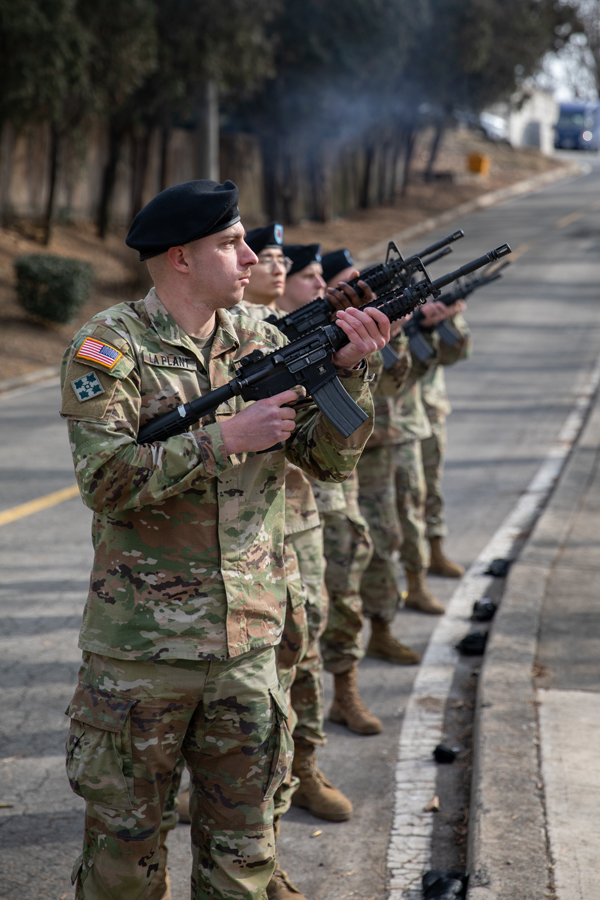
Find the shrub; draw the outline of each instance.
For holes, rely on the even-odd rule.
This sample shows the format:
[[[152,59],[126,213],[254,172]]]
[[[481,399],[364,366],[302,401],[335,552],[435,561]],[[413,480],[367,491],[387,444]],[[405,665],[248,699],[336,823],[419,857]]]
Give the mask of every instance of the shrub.
[[[73,259],[41,254],[29,254],[18,257],[14,264],[17,277],[17,294],[20,304],[27,312],[35,314],[53,322],[66,323],[72,321],[80,307],[88,301],[94,271],[89,263]]]

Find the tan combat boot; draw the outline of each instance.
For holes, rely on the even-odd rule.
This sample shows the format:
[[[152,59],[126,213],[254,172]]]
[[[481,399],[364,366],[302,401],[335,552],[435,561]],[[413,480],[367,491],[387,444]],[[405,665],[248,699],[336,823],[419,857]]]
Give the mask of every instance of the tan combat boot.
[[[428,614],[437,615],[441,615],[445,613],[445,608],[428,589],[425,583],[424,574],[422,570],[417,572],[405,569],[408,591],[405,600],[405,608],[417,610]]]
[[[188,788],[181,792],[178,797],[177,809],[179,821],[186,824],[190,824],[191,822],[189,807],[190,801],[190,789]]]
[[[268,900],[306,900],[305,896],[294,886],[286,872],[282,869],[276,861],[276,867],[266,890]]]
[[[413,665],[421,662],[421,655],[399,642],[391,633],[390,624],[378,619],[371,619],[372,632],[366,651],[367,656],[383,660],[400,665]]]
[[[352,804],[339,790],[335,788],[317,767],[315,757],[315,747],[309,742],[302,739],[296,739],[295,744],[292,774],[300,779],[300,784],[292,797],[292,805],[308,809],[314,816],[331,821],[344,821],[350,818],[352,814]]]
[[[381,721],[366,707],[359,694],[357,683],[357,667],[356,666],[342,674],[334,674],[334,699],[329,714],[329,719],[333,722],[345,725],[353,732],[366,735],[380,733],[383,729]]]
[[[442,538],[438,537],[434,537],[429,539],[431,553],[428,574],[451,578],[459,578],[463,576],[465,571],[463,567],[447,558],[443,552],[442,547]]]
[[[159,866],[151,881],[147,896],[147,900],[171,900],[172,896],[169,877],[167,867],[167,861],[168,849],[166,845],[166,839],[168,834],[168,830],[160,830],[159,858]]]

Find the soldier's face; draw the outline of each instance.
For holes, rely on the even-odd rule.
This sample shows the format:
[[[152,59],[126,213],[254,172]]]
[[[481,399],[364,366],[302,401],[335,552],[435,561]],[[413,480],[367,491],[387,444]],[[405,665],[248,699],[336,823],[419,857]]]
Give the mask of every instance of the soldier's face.
[[[268,305],[283,295],[286,281],[286,263],[282,249],[271,247],[267,247],[258,254],[258,265],[252,268],[250,276],[250,282],[244,292],[244,299],[249,302]]]
[[[245,229],[240,222],[223,231],[191,243],[185,247],[190,279],[189,283],[190,299],[194,298],[213,309],[230,307],[242,300],[245,288],[249,282],[251,267],[257,263],[257,257],[244,241]]]
[[[298,308],[324,294],[326,284],[322,276],[322,267],[320,263],[313,262],[287,279],[284,296],[289,302],[290,306],[294,309]]]

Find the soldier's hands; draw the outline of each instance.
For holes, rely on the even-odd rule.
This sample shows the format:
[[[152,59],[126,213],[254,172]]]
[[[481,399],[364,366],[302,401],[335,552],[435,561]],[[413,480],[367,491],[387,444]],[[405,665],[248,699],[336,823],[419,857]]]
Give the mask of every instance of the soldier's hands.
[[[465,312],[467,305],[464,300],[457,300],[455,303],[447,307],[447,317],[451,318],[457,315]]]
[[[236,454],[244,452],[257,452],[269,449],[279,442],[284,442],[294,430],[296,411],[285,405],[298,401],[298,391],[287,390],[272,397],[257,401],[221,424],[221,429],[225,446],[226,455]]]
[[[448,317],[447,307],[440,301],[428,301],[420,307],[420,310],[423,315],[425,327],[432,327],[444,320]]]
[[[362,280],[357,283],[363,292],[361,297],[355,289],[345,282],[340,282],[336,288],[328,287],[325,296],[332,304],[336,310],[341,310],[352,307],[357,308],[375,299],[376,295],[369,286]]]
[[[350,339],[350,343],[335,353],[332,358],[334,365],[339,367],[352,368],[372,353],[383,348],[390,338],[390,323],[388,317],[374,306],[364,310],[350,309],[339,311],[337,315],[336,322]]]

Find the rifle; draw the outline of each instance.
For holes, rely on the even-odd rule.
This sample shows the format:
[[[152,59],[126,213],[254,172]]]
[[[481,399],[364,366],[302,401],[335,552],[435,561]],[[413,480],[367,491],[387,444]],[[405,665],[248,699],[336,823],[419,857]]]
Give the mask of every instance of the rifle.
[[[422,265],[428,265],[450,252],[448,245],[463,237],[465,233],[460,229],[405,260],[394,242],[390,241],[388,245],[385,263],[369,267],[348,283],[362,297],[362,292],[358,284],[361,279],[374,291],[391,291],[409,283],[412,273]],[[337,308],[325,297],[320,297],[283,317],[270,316],[265,320],[284,333],[289,340],[294,340],[315,329],[329,324]],[[390,260],[391,254],[397,254],[396,258]]]
[[[499,265],[493,263],[486,267],[481,275],[459,284],[453,290],[437,298],[447,306],[451,306],[459,300],[467,299],[469,295],[478,289],[497,280],[502,277],[502,272],[511,262],[505,261]],[[412,318],[403,328],[404,332],[408,338],[411,352],[420,362],[426,362],[434,353],[433,349],[423,336],[421,331],[423,319],[423,313],[417,309]],[[440,339],[450,347],[454,346],[460,339],[460,335],[448,322],[444,321],[433,327],[438,331]]]
[[[368,417],[343,388],[332,360],[332,354],[350,342],[342,328],[334,324],[326,324],[278,349],[267,354],[257,349],[239,361],[236,377],[225,385],[172,411],[152,418],[141,427],[137,439],[138,444],[150,443],[183,433],[205,415],[213,412],[224,402],[235,396],[240,396],[247,402],[268,398],[301,384],[331,424],[343,437],[348,438]],[[433,282],[421,260],[415,260],[414,265],[423,275],[423,279],[410,287],[395,289],[364,305],[362,309],[372,306],[377,307],[392,321],[401,318],[417,308],[430,296],[439,297],[441,289],[456,280],[510,253],[510,247],[505,244]]]

